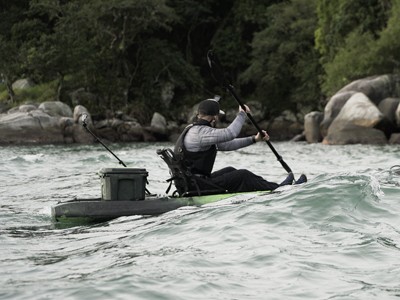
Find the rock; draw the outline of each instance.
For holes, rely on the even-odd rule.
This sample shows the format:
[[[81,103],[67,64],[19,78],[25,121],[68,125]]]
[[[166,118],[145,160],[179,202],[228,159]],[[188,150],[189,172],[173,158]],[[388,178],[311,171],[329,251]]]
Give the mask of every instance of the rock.
[[[370,100],[367,96],[362,93],[356,93],[349,99],[343,107],[339,114],[335,119],[334,122],[337,120],[341,122],[346,121],[358,126],[367,127],[374,127],[382,120],[384,116],[374,104]]]
[[[363,93],[356,93],[345,104],[339,114],[334,120],[329,128],[327,135],[322,142],[325,144],[337,144],[339,145],[361,143],[362,144],[383,144],[388,143],[384,132],[375,128],[384,118],[383,114],[378,109]]]
[[[82,125],[74,123],[72,126],[72,136],[73,140],[75,143],[84,144],[93,144],[96,140]]]
[[[6,114],[0,115],[0,143],[5,144],[44,144],[63,143],[64,139],[62,131],[59,125],[59,119],[49,115],[40,110],[34,110],[29,112],[16,112],[12,114]]]
[[[74,123],[78,124],[82,124],[82,115],[87,115],[86,119],[85,120],[86,124],[90,125],[90,127],[93,123],[91,116],[91,115],[88,110],[84,106],[80,105],[76,105],[74,109],[73,116]]]
[[[389,143],[390,144],[400,144],[400,133],[394,133],[390,136]]]
[[[340,111],[345,104],[351,96],[352,96],[357,92],[351,91],[346,91],[344,92],[340,92],[331,97],[324,109],[324,118],[321,123],[320,127],[322,136],[326,136],[329,127],[333,121],[340,112]]]
[[[33,110],[35,110],[38,108],[35,105],[27,104],[23,105],[22,105],[18,107],[18,111],[23,112],[29,112]]]
[[[26,89],[34,86],[34,84],[32,80],[28,79],[18,79],[20,80],[16,80],[12,85],[13,90],[22,89]]]
[[[39,105],[39,108],[47,114],[54,117],[72,117],[72,111],[70,107],[66,104],[62,102],[58,101],[46,101],[48,102],[44,102]]]
[[[73,118],[67,117],[61,117],[59,120],[59,125],[62,130],[64,130],[68,127],[72,126],[74,123],[74,122]]]
[[[143,129],[141,125],[137,122],[125,122],[119,126],[117,130],[118,133],[121,141],[124,142],[133,142],[142,141],[143,139]]]
[[[302,133],[304,129],[304,125],[299,122],[292,122],[281,117],[275,119],[267,126],[262,126],[260,122],[259,126],[263,129],[267,127],[267,131],[271,138],[271,140],[278,141],[289,140],[295,136]],[[252,134],[256,133],[254,126],[253,128]],[[246,134],[250,134],[247,131]]]
[[[306,141],[305,133],[304,132],[302,133],[297,135],[290,140],[292,142],[297,142]]]
[[[378,106],[378,108],[388,120],[394,124],[396,124],[396,111],[399,105],[400,101],[400,99],[398,98],[386,98],[380,102]]]
[[[338,93],[350,91],[360,92],[364,94],[374,103],[378,105],[380,101],[386,98],[395,96],[394,95],[399,94],[398,87],[400,80],[400,76],[396,75],[379,75],[365,78],[354,81],[341,89]]]
[[[117,131],[110,127],[103,127],[103,128],[96,130],[97,136],[102,140],[107,140],[111,142],[115,142],[119,141],[119,135],[117,132]]]
[[[168,131],[167,126],[167,122],[164,116],[157,112],[156,111],[153,115],[150,126],[154,129],[153,130],[158,132],[162,134],[166,134]]]
[[[153,115],[150,126],[147,126],[143,127],[143,137],[144,141],[152,142],[155,141],[167,141],[169,138],[169,134],[168,125],[166,120],[165,117],[160,114],[156,112]]]
[[[379,145],[386,144],[387,140],[385,134],[381,131],[377,129],[368,127],[364,127],[357,125],[344,121],[337,121],[335,120],[329,128],[327,136],[324,139],[322,143],[329,145],[335,145],[358,144],[375,144]]]
[[[320,129],[320,124],[323,119],[323,115],[324,116],[322,112],[315,111],[307,114],[304,118],[304,130],[305,140],[309,143],[317,143],[322,141],[322,137]]]

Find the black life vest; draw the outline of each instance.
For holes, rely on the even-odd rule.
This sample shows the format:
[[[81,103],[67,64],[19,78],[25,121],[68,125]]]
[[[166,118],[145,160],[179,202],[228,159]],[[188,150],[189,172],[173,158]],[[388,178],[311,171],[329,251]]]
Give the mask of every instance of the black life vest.
[[[184,145],[184,139],[186,135],[190,128],[201,125],[211,126],[210,122],[201,119],[196,122],[187,126],[179,137],[176,143],[174,151],[175,156],[188,168],[189,168],[192,174],[197,174],[204,175],[209,177],[212,171],[215,160],[217,154],[217,150],[216,145],[212,145],[208,150],[196,152],[191,152],[186,149]]]

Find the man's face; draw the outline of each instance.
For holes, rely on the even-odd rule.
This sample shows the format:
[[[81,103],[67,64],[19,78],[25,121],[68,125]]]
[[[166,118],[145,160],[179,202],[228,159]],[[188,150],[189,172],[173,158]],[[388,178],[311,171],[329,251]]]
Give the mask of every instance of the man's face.
[[[218,115],[214,115],[216,116],[213,116],[213,118],[210,123],[213,128],[217,127],[216,126],[216,124],[218,120]]]

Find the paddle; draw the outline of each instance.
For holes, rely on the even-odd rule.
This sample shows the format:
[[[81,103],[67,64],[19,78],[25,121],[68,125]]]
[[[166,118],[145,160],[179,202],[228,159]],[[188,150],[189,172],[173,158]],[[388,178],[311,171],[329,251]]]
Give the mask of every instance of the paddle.
[[[120,162],[118,163],[122,165],[125,167],[127,167],[124,162],[117,157],[100,139],[90,130],[87,126],[86,120],[88,116],[87,114],[83,114],[82,117],[82,124],[83,126],[96,140],[98,142],[107,150]]]
[[[214,78],[225,88],[228,90],[228,91],[235,99],[244,111],[246,111],[246,107],[245,106],[236,93],[232,84],[227,80],[220,63],[217,57],[212,50],[208,50],[207,57],[208,63]],[[278,153],[270,142],[271,141],[266,141],[266,142],[274,154],[285,170],[289,173],[293,172],[285,162],[282,157]],[[253,125],[257,130],[260,134],[264,136],[264,134],[251,114],[247,112],[247,116]]]

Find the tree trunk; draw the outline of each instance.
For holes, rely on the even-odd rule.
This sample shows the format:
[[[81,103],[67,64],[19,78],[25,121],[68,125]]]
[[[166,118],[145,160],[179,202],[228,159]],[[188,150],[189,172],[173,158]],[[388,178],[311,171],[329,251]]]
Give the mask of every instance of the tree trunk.
[[[10,81],[7,76],[3,76],[5,75],[2,76],[5,82],[5,83],[7,90],[10,101],[10,103],[12,103],[13,104],[15,100],[15,93],[12,87],[12,85]]]
[[[64,82],[64,77],[62,73],[60,71],[58,74],[59,78],[59,80],[57,88],[57,101],[61,101],[61,93],[63,88]]]

